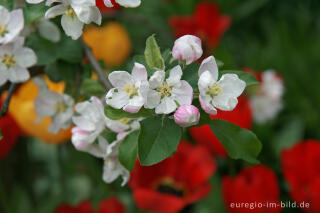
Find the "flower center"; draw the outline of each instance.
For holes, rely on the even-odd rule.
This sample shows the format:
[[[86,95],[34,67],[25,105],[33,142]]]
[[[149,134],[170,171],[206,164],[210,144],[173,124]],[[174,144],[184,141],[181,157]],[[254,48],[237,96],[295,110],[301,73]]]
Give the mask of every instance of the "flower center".
[[[120,119],[120,122],[126,125],[128,125],[130,122],[131,121],[127,118],[124,118]]]
[[[71,16],[71,17],[73,20],[75,16],[76,18],[76,14],[74,10],[70,7],[69,9],[65,11],[65,14]]]
[[[220,84],[216,82],[217,83],[215,83],[210,87],[208,89],[207,93],[212,97],[214,97],[222,93],[222,88]]]
[[[56,110],[59,112],[65,112],[67,109],[67,107],[65,103],[64,102],[60,102],[56,104]]]
[[[138,88],[137,88],[132,84],[128,85],[126,85],[123,87],[123,91],[127,93],[128,94],[130,98],[134,98],[133,97],[138,95]]]
[[[7,68],[8,68],[12,67],[16,65],[16,61],[13,54],[4,54],[4,56],[2,62]]]
[[[178,197],[184,197],[185,193],[184,187],[174,181],[172,178],[168,177],[166,178],[165,178],[156,186],[156,190],[162,193],[174,195]]]
[[[170,87],[166,81],[164,82],[163,83],[162,87],[158,87],[157,90],[160,94],[161,96],[161,98],[166,97],[170,97],[172,92],[172,87]]]
[[[0,25],[0,37],[4,37],[7,32],[8,34],[8,29],[7,31],[6,26],[2,25]]]

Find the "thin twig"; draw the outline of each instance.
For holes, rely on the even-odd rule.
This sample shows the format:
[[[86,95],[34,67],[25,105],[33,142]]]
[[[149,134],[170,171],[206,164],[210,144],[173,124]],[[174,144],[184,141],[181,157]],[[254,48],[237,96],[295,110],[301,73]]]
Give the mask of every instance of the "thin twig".
[[[0,118],[6,115],[8,111],[11,99],[14,92],[17,86],[17,84],[13,83],[12,83],[9,88],[7,96],[3,104],[2,105],[0,116]]]
[[[109,81],[106,77],[106,76],[102,68],[99,63],[94,56],[90,47],[82,40],[81,41],[83,46],[85,50],[85,53],[90,63],[91,63],[93,67],[95,72],[97,73],[99,81],[100,81],[105,88],[109,90],[109,89],[113,88],[113,87]]]

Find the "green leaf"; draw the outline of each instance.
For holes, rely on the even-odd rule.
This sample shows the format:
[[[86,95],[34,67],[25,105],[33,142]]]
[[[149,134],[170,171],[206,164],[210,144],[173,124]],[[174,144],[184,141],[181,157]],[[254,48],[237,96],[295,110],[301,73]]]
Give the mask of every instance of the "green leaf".
[[[183,72],[183,76],[182,79],[186,80],[193,88],[197,88],[198,86],[198,78],[199,80],[198,72],[200,65],[199,63],[193,63],[189,65],[188,65]]]
[[[6,7],[10,12],[13,8],[14,4],[14,0],[0,0],[0,5]]]
[[[145,57],[146,62],[149,67],[153,70],[164,70],[165,68],[164,60],[163,59],[161,54],[160,49],[156,41],[155,36],[156,35],[153,35],[149,37],[146,42]]]
[[[231,73],[232,74],[237,74],[240,79],[246,82],[246,86],[249,86],[259,84],[259,82],[252,74],[245,72],[241,71],[229,70],[224,70],[219,72],[220,76],[224,75],[225,74]]]
[[[141,165],[149,166],[158,163],[173,154],[176,150],[180,140],[182,132],[180,127],[175,124],[174,120],[170,119],[167,117],[157,116],[147,118],[141,122],[141,127],[138,144],[138,153]]]
[[[131,113],[126,112],[121,109],[116,109],[108,105],[106,105],[104,109],[105,113],[106,116],[110,119],[115,120],[119,120],[123,118],[135,118],[146,117],[150,116],[154,114],[154,110],[144,109],[146,108],[141,108],[139,112],[133,114]]]
[[[106,91],[104,87],[100,84],[98,80],[90,79],[84,79],[81,86],[81,92],[85,94],[85,95],[92,96],[99,96],[103,95]]]
[[[104,130],[101,134],[101,136],[107,140],[108,142],[112,142],[116,140],[117,138],[117,133],[113,132],[109,130],[108,131]]]
[[[228,153],[229,156],[233,159],[241,159],[254,164],[259,163],[257,158],[262,148],[262,144],[254,133],[246,129],[242,129],[238,126],[227,121],[218,119],[214,119],[210,121],[210,127],[212,131],[222,144]]]
[[[138,130],[129,134],[122,142],[119,147],[119,153],[118,155],[120,163],[126,168],[130,171],[132,171],[134,168],[137,157],[138,149],[138,144],[139,130]]]
[[[46,13],[47,7],[43,4],[37,4],[33,5],[29,4],[26,4],[26,6],[23,10],[24,12],[25,24],[30,24],[32,22],[36,21],[41,18],[44,17],[45,11]]]

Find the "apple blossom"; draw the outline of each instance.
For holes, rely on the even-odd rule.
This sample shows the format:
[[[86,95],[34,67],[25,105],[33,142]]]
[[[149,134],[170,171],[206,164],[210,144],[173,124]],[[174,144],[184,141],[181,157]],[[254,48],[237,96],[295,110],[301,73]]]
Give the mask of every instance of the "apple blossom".
[[[172,52],[173,58],[177,59],[177,60],[181,61],[185,60],[187,65],[188,65],[197,60],[202,56],[203,52],[201,45],[201,39],[195,36],[191,35],[184,35],[176,40],[173,47]]]
[[[0,5],[0,44],[3,43],[7,43],[13,41],[19,34],[22,30],[24,26],[24,20],[23,13],[21,9],[17,9],[10,12],[4,7]]]
[[[96,7],[95,0],[55,0],[50,3],[55,3],[56,2],[60,4],[54,6],[47,10],[45,17],[48,19],[53,18],[57,16],[62,15],[61,22],[62,27],[67,35],[72,37],[72,39],[78,39],[82,34],[83,24],[89,24],[93,22],[99,25],[101,24],[101,18],[102,20],[101,14],[98,8]]]
[[[241,95],[244,90],[247,84],[242,80],[235,74],[224,74],[218,82],[218,68],[214,57],[211,56],[205,59],[204,59],[199,69],[199,76],[198,86],[200,93],[199,99],[201,106],[206,113],[214,115],[217,114],[217,108],[224,111],[232,111],[236,106],[238,102],[237,98]]]
[[[127,7],[137,7],[141,4],[141,0],[115,0],[115,2],[122,6]],[[108,7],[113,7],[113,5],[111,1],[112,0],[104,0],[105,5]]]
[[[123,118],[119,120],[112,120],[106,117],[106,126],[112,131],[118,133],[128,132],[136,130],[140,128],[140,126],[139,119]]]
[[[91,150],[94,142],[104,129],[105,127],[106,118],[104,114],[104,110],[103,105],[100,100],[96,97],[91,97],[89,101],[85,101],[81,103],[76,104],[75,109],[80,115],[74,116],[72,118],[73,123],[77,126],[72,129],[72,142],[76,149],[83,151],[87,151]]]
[[[174,115],[174,119],[176,123],[177,124],[183,127],[187,127],[198,124],[200,118],[200,114],[198,108],[192,105],[181,105],[177,110]]]
[[[0,46],[0,86],[4,84],[8,80],[13,83],[23,82],[29,79],[30,77],[29,71],[26,69],[36,63],[37,58],[33,50],[29,48],[23,47],[24,43],[24,37],[17,37],[16,39],[9,43]]]
[[[122,166],[118,159],[118,148],[120,144],[123,141],[119,140],[118,140],[108,145],[106,149],[106,155],[104,158],[103,175],[103,179],[106,183],[110,183],[117,179],[120,176],[122,176],[123,180],[121,185],[124,186],[128,181],[130,177],[130,175],[129,171]],[[106,140],[102,138],[101,138],[101,140]]]
[[[261,124],[265,123],[270,120],[274,119],[282,108],[283,106],[283,102],[282,97],[284,92],[284,88],[282,80],[275,72],[271,70],[266,70],[268,71],[263,72],[261,76],[261,82],[258,93],[251,97],[250,102],[253,112],[253,117],[256,122]]]
[[[39,116],[38,121],[41,121],[43,117],[51,117],[51,123],[48,130],[53,133],[58,133],[60,129],[68,129],[71,124],[72,117],[73,113],[73,108],[74,101],[69,95],[65,94],[60,94],[49,90],[43,78],[37,77],[33,79],[37,85],[39,89],[38,95],[35,101],[35,111]]]
[[[108,77],[111,83],[115,88],[109,90],[106,96],[106,103],[112,107],[118,109],[123,108],[124,111],[131,113],[137,113],[140,109],[145,103],[149,86],[147,79],[147,71],[145,67],[141,64],[135,63],[131,74],[125,71],[115,71],[110,73]]]
[[[165,79],[165,71],[157,71],[153,74],[149,80],[150,90],[149,89],[147,100],[145,104],[145,108],[151,109],[155,108],[156,114],[169,114],[175,111],[179,105],[183,105],[185,104],[189,105],[192,103],[193,95],[193,90],[187,81],[181,80],[182,74],[182,70],[179,65],[170,70],[169,78]]]

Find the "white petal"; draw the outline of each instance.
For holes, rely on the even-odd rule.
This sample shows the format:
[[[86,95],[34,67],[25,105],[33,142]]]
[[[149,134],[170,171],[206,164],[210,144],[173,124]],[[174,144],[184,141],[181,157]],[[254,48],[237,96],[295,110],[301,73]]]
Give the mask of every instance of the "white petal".
[[[37,57],[33,50],[29,48],[21,48],[17,50],[14,55],[16,59],[18,64],[22,67],[27,68],[33,66],[37,61]]]
[[[122,88],[126,85],[132,85],[134,84],[134,80],[133,78],[128,72],[124,71],[114,71],[109,74],[108,78],[112,85],[117,88]]]
[[[156,114],[169,114],[173,112],[177,107],[177,106],[174,100],[172,99],[174,98],[168,97],[164,97],[161,101],[159,105],[157,106],[155,110]]]
[[[52,22],[45,19],[41,19],[38,24],[38,30],[40,35],[44,38],[53,42],[57,42],[60,41],[61,36],[59,28]]]
[[[31,80],[37,85],[38,89],[38,91],[44,91],[48,89],[48,87],[45,81],[42,77],[35,77]]]
[[[148,109],[152,109],[156,107],[158,105],[159,105],[161,97],[159,93],[160,92],[158,92],[154,90],[149,90],[148,93],[147,97],[146,102],[144,105],[144,107]]]
[[[209,71],[211,73],[212,77],[216,82],[218,78],[218,67],[216,63],[215,58],[213,56],[209,56],[209,57],[203,60],[200,66],[198,73],[199,77],[206,71]]]
[[[52,7],[47,10],[45,14],[45,18],[50,19],[60,15],[63,15],[68,9],[66,5],[62,4],[58,5]]]
[[[139,96],[135,96],[129,100],[128,104],[124,106],[123,110],[130,113],[137,113],[141,108],[144,104],[145,100],[143,97]]]
[[[213,98],[215,99],[212,100],[212,104],[217,108],[224,111],[231,111],[235,108],[238,103],[238,102],[237,98],[232,96],[226,95],[219,95]]]
[[[205,94],[207,91],[208,87],[214,83],[215,83],[215,79],[214,81],[212,74],[210,73],[212,72],[206,71],[203,73],[202,73],[200,77],[198,82],[198,86],[200,93],[201,94]]]
[[[10,14],[10,19],[7,26],[7,30],[10,32],[5,35],[6,39],[7,38],[6,42],[10,42],[11,41],[18,36],[18,35],[22,30],[24,25],[24,21],[23,12],[21,9],[16,9],[18,10],[13,10]]]
[[[96,7],[91,7],[80,5],[72,5],[73,8],[79,20],[84,23],[88,24],[92,22],[94,22],[100,25],[101,23],[101,18],[102,20],[101,14],[98,8]]]
[[[237,75],[235,74],[224,74],[219,81],[220,86],[221,84],[222,90],[222,94],[224,95],[226,94],[230,96],[236,97],[240,96],[243,92],[246,86],[246,84],[243,80],[239,79]]]
[[[1,86],[6,83],[8,79],[7,72],[6,70],[2,70],[0,67],[0,86]],[[1,68],[1,63],[0,66]]]
[[[0,5],[0,23],[1,25],[5,25],[9,22],[10,18],[10,14],[8,10],[4,7]]]
[[[63,15],[61,20],[61,24],[66,34],[66,35],[71,36],[71,38],[75,40],[79,38],[82,34],[83,25],[85,25],[81,22],[80,22],[78,18],[74,16],[75,17],[73,17],[69,15]]]
[[[35,101],[35,110],[37,114],[41,117],[50,117],[54,115],[56,111],[56,106],[57,102],[61,100],[61,99],[60,95],[51,91],[41,91]]]
[[[175,66],[175,67],[171,69],[169,77],[166,81],[170,87],[171,86],[172,86],[176,84],[179,84],[183,73],[182,74],[182,70],[180,66],[179,65]]]
[[[23,82],[27,81],[30,77],[29,71],[28,70],[24,68],[19,66],[15,66],[15,67],[9,69],[8,72],[8,78],[11,82],[16,83]]]
[[[217,114],[217,110],[215,109],[211,103],[211,99],[210,96],[204,95],[200,95],[199,98],[200,104],[202,109],[207,113],[212,115],[216,115]]]
[[[150,77],[149,84],[150,88],[153,89],[158,88],[156,87],[162,86],[162,84],[165,78],[165,72],[163,71],[157,71]]]
[[[141,0],[116,0],[116,2],[122,6],[127,7],[137,7],[141,4]]]
[[[37,4],[42,2],[45,0],[26,0],[27,2],[28,3],[33,4]]]
[[[109,7],[113,7],[113,5],[111,1],[112,0],[104,0],[104,2],[105,6]]]
[[[106,103],[114,108],[119,109],[120,109],[126,105],[129,101],[129,97],[127,93],[123,91],[116,88],[110,89],[106,96]]]
[[[143,65],[139,63],[135,63],[132,71],[132,77],[133,77],[135,81],[146,81],[148,76],[147,75],[147,71],[144,65]]]
[[[173,95],[175,100],[181,105],[185,105],[183,104],[189,105],[192,103],[193,97],[193,90],[189,83],[186,81],[182,80],[181,83],[180,87],[173,87],[172,92]]]

